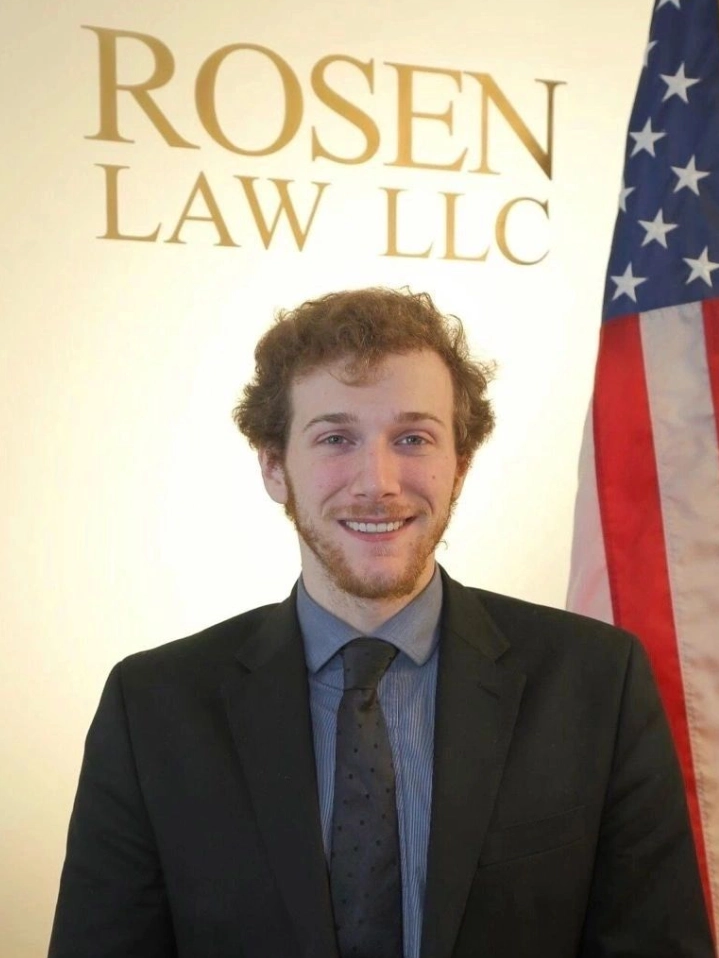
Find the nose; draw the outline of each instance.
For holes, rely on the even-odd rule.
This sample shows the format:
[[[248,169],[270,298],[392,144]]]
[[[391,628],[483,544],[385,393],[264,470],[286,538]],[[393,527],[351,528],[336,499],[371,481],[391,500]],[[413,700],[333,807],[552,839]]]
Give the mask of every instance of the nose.
[[[353,495],[377,500],[398,495],[401,489],[400,476],[400,465],[397,454],[385,442],[367,443],[360,451],[356,459],[356,471],[351,484],[351,491]]]

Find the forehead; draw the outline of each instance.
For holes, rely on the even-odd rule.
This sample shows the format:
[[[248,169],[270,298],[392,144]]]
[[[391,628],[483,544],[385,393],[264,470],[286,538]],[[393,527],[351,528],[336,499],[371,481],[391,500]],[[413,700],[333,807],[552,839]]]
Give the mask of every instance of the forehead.
[[[400,354],[391,354],[365,371],[358,373],[351,360],[344,359],[314,369],[294,381],[290,393],[293,420],[310,418],[326,413],[351,412],[359,410],[386,411],[392,414],[412,412],[427,412],[439,419],[451,421],[454,401],[452,380],[446,364],[434,351],[424,350]]]

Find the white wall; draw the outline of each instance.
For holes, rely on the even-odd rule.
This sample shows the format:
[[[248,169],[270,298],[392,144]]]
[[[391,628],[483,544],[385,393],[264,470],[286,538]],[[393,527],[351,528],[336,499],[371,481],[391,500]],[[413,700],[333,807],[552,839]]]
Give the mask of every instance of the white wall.
[[[626,125],[648,29],[650,0],[446,0],[444,4],[399,0],[348,5],[325,1],[179,4],[168,0],[75,0],[71,3],[7,0],[0,11],[3,148],[0,290],[2,423],[0,601],[2,724],[0,948],[7,958],[35,958],[46,948],[83,738],[108,669],[121,656],[184,634],[285,593],[299,569],[292,530],[263,492],[253,458],[230,423],[230,408],[251,370],[251,348],[277,308],[338,288],[376,283],[430,290],[441,307],[465,319],[476,353],[499,360],[496,437],[477,459],[440,560],[463,581],[562,606],[566,581],[579,436],[590,390],[606,259],[614,216]],[[194,77],[212,52],[232,43],[256,44],[282,57],[299,80],[304,102],[302,122],[290,144],[272,155],[256,157],[234,153],[211,138],[194,107]],[[200,148],[170,147],[129,94],[118,95],[118,130],[133,143],[90,139],[99,129],[98,29],[151,35],[172,52],[175,76],[151,96],[182,137]],[[235,144],[262,146],[278,135],[283,115],[282,91],[267,55],[247,50],[229,55],[217,73],[217,118]],[[545,148],[546,89],[536,78],[556,81],[553,175],[550,181],[494,106],[489,109],[489,151],[496,175],[469,172],[479,163],[480,85],[469,73],[490,74]],[[366,163],[351,165],[311,158],[311,127],[328,150],[356,156],[366,144],[358,130],[320,102],[309,85],[312,67],[328,54],[374,62],[374,93],[358,67],[336,62],[326,77],[378,127],[379,149]],[[271,207],[274,179],[289,179],[302,218],[313,203],[316,182],[327,183],[303,252],[298,252],[285,222],[265,251],[238,176],[253,177],[260,201]],[[414,160],[446,165],[468,149],[463,171],[391,166],[397,152],[399,71],[391,62],[446,72],[415,71],[415,111],[440,114],[453,102],[453,134],[440,120],[414,120]],[[201,172],[236,246],[216,246],[221,234],[212,222],[184,222],[178,243],[167,243]],[[117,40],[119,81],[138,84],[150,76],[156,61],[148,40]],[[539,265],[520,266],[504,257],[493,239],[498,209],[520,195],[549,203],[549,222],[536,204],[519,204],[511,214],[506,239],[520,259],[549,253]],[[118,166],[120,232],[158,235],[155,242],[97,238],[107,232],[104,169]],[[457,201],[457,253],[476,255],[491,244],[484,263],[443,259],[443,193],[463,194]],[[429,258],[387,256],[387,189],[402,189],[398,241],[406,252],[435,245]],[[191,214],[210,215],[200,196]]]

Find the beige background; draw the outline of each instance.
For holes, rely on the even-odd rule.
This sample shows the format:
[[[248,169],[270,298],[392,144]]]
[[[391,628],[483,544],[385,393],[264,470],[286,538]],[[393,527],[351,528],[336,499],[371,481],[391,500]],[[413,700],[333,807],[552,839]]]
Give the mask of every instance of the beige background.
[[[614,217],[625,131],[649,23],[650,0],[459,0],[342,4],[272,0],[261,3],[77,0],[66,4],[9,0],[0,8],[0,91],[3,123],[0,288],[2,424],[0,614],[2,645],[0,952],[8,958],[35,958],[46,948],[83,738],[107,671],[117,659],[285,594],[298,571],[296,545],[281,513],[264,495],[253,457],[233,431],[229,411],[251,368],[251,347],[277,307],[337,288],[378,283],[428,289],[441,307],[465,318],[476,353],[498,359],[497,434],[477,462],[439,559],[463,581],[554,605],[564,604],[580,432],[590,390],[605,265]],[[553,179],[548,180],[497,112],[491,115],[490,148],[497,175],[388,167],[396,149],[397,74],[388,62],[491,74],[540,141],[544,143],[545,93],[535,78],[557,80]],[[295,140],[274,156],[250,157],[230,152],[211,140],[194,111],[193,86],[198,68],[213,51],[229,43],[261,44],[282,56],[299,79],[306,104]],[[200,149],[171,149],[129,97],[120,97],[120,128],[133,144],[86,139],[98,130],[98,42],[82,24],[152,34],[173,51],[176,75],[155,97],[177,129]],[[476,254],[490,237],[498,208],[514,196],[549,201],[549,225],[539,215],[516,219],[511,241],[528,256],[549,246],[547,260],[531,268],[511,264],[493,248],[484,263],[381,256],[387,240],[383,188],[405,188],[401,235],[407,248],[441,247],[441,192],[462,193],[457,247]],[[218,113],[237,142],[259,145],[277,132],[283,98],[268,61],[247,56],[226,61],[217,88]],[[381,132],[380,150],[371,161],[354,167],[310,158],[311,126],[338,152],[362,149],[362,137],[318,102],[308,85],[312,66],[329,53],[375,61],[374,95],[357,71],[337,69],[336,87],[373,117]],[[476,83],[427,74],[417,80],[417,109],[440,113],[454,99],[454,135],[436,121],[416,121],[417,155],[447,162],[468,146],[476,159],[479,101]],[[270,203],[271,177],[293,180],[304,213],[313,197],[311,182],[329,182],[303,253],[296,252],[285,224],[268,252],[260,242],[237,176],[256,177],[258,194]],[[212,223],[185,223],[182,245],[167,243],[200,172],[204,173],[238,247],[219,247]],[[105,240],[104,174],[96,164],[128,166],[120,181],[122,228],[140,234],[161,225],[157,243]],[[146,46],[128,41],[120,49],[118,70],[129,83],[147,77],[153,66]]]

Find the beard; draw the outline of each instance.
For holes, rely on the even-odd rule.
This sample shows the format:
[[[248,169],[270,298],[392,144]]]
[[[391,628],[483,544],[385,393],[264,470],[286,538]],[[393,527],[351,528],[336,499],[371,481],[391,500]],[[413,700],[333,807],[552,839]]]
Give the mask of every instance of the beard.
[[[328,540],[298,508],[291,481],[286,474],[288,496],[284,508],[287,516],[293,523],[298,534],[320,563],[331,582],[341,592],[362,599],[395,599],[402,598],[412,593],[448,526],[457,499],[454,495],[443,512],[439,515],[416,544],[404,568],[396,573],[375,573],[372,577],[358,573],[351,565],[340,546]],[[377,505],[371,508],[372,516],[389,522],[402,517],[394,515],[386,506]],[[382,543],[377,542],[373,555],[377,557],[390,554],[390,549]],[[343,518],[352,518],[350,509],[343,512]],[[363,515],[368,511],[364,506]]]

